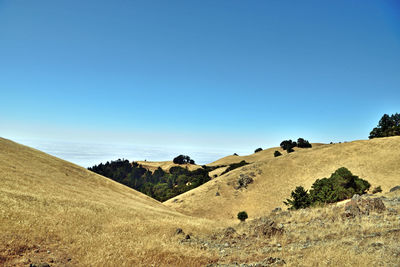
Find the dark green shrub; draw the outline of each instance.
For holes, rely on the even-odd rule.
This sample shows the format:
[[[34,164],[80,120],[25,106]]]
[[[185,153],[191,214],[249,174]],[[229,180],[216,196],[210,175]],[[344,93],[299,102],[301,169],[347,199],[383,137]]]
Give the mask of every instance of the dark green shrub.
[[[234,153],[233,156],[238,156],[238,154],[236,153]]]
[[[248,218],[248,214],[244,211],[242,211],[237,214],[237,218],[242,222],[243,222]]]
[[[255,153],[259,152],[263,150],[262,148],[258,148],[253,152]]]
[[[346,168],[342,167],[337,170],[328,178],[317,179],[313,184],[308,194],[302,187],[297,187],[291,194],[292,199],[283,202],[292,209],[297,209],[306,207],[310,205],[317,205],[327,203],[332,203],[351,198],[355,194],[364,194],[369,190],[370,186],[369,182],[354,175]]]
[[[294,149],[290,147],[286,150],[288,152],[286,153],[290,153],[294,152]]]
[[[311,198],[313,203],[332,203],[340,201],[346,199],[351,198],[355,193],[360,195],[365,194],[370,187],[370,184],[365,180],[361,179],[357,176],[355,176],[346,168],[342,167],[337,170],[332,174],[330,178],[317,179],[312,186],[310,193]]]
[[[372,192],[374,194],[382,192],[381,186],[377,186],[379,187],[374,188]]]
[[[279,151],[275,151],[274,153],[274,157],[277,157],[282,155]]]

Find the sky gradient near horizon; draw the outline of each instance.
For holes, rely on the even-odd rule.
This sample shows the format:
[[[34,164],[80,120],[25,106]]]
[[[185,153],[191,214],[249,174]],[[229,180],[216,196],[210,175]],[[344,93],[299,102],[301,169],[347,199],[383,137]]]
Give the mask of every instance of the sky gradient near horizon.
[[[285,1],[105,1],[50,0],[22,1],[0,0],[0,86],[2,102],[0,106],[0,136],[16,140],[72,161],[86,167],[102,157],[128,156],[132,159],[168,160],[173,153],[191,153],[199,156],[201,164],[234,152],[251,153],[255,148],[276,146],[284,139],[303,137],[313,142],[334,142],[365,139],[383,114],[400,112],[400,4],[395,0]],[[108,154],[111,145],[117,150]],[[103,148],[92,155],[98,146]]]

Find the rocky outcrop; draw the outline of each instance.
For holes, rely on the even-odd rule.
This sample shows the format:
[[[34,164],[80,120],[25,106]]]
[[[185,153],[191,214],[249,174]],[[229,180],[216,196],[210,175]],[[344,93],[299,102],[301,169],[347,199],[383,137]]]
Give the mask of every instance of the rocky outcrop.
[[[346,203],[345,207],[345,211],[343,215],[344,217],[348,218],[352,218],[363,215],[369,215],[370,212],[376,212],[380,213],[386,210],[385,204],[383,203],[382,199],[378,198],[362,198],[359,196],[354,196],[350,202]]]
[[[238,190],[238,189],[247,188],[248,185],[254,182],[253,178],[250,176],[254,176],[253,172],[252,174],[251,172],[250,175],[244,174],[240,174],[237,183],[238,185],[234,188]]]

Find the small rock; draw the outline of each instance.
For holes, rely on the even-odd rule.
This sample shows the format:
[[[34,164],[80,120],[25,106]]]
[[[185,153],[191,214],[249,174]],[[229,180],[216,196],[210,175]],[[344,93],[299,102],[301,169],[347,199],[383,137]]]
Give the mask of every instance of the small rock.
[[[352,198],[352,200],[357,200],[361,199],[361,196],[358,194],[354,194]]]
[[[215,196],[220,196],[220,193],[218,192],[216,192]]]
[[[50,254],[52,252],[49,250],[47,250],[47,253]]]
[[[390,213],[396,214],[398,212],[393,208],[387,208],[387,211]]]

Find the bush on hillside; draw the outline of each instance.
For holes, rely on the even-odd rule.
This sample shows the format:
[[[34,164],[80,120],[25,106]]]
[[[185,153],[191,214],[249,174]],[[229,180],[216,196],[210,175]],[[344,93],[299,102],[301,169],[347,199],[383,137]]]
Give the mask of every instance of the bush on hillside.
[[[369,182],[354,175],[346,168],[343,167],[338,169],[328,178],[317,179],[313,184],[309,193],[299,186],[291,194],[292,199],[289,199],[284,203],[292,209],[297,209],[306,207],[312,205],[316,205],[328,203],[332,203],[351,198],[355,194],[363,195],[370,189],[370,184]]]
[[[277,157],[282,155],[279,151],[275,151],[274,153],[274,157]]]
[[[376,127],[370,132],[369,139],[377,138],[382,137],[396,136],[400,135],[400,114],[398,113],[397,113],[390,116],[388,114],[384,114],[380,120],[377,127]]]
[[[248,218],[248,214],[244,211],[242,211],[237,214],[237,218],[242,222],[243,222]]]
[[[178,156],[173,159],[173,163],[178,164],[195,164],[195,161],[190,158],[189,156],[184,155],[180,155]]]
[[[236,153],[234,153],[233,156],[238,156],[238,154]]]
[[[293,140],[285,140],[280,143],[280,147],[284,150],[288,150],[290,148],[296,147],[297,145],[297,143],[292,141]]]
[[[262,148],[258,148],[253,152],[255,153],[259,152],[263,150]]]
[[[286,150],[288,152],[286,153],[290,153],[294,152],[294,149],[290,147]]]
[[[302,148],[311,148],[312,146],[309,142],[309,141],[302,138],[298,138],[297,143],[297,147]]]

